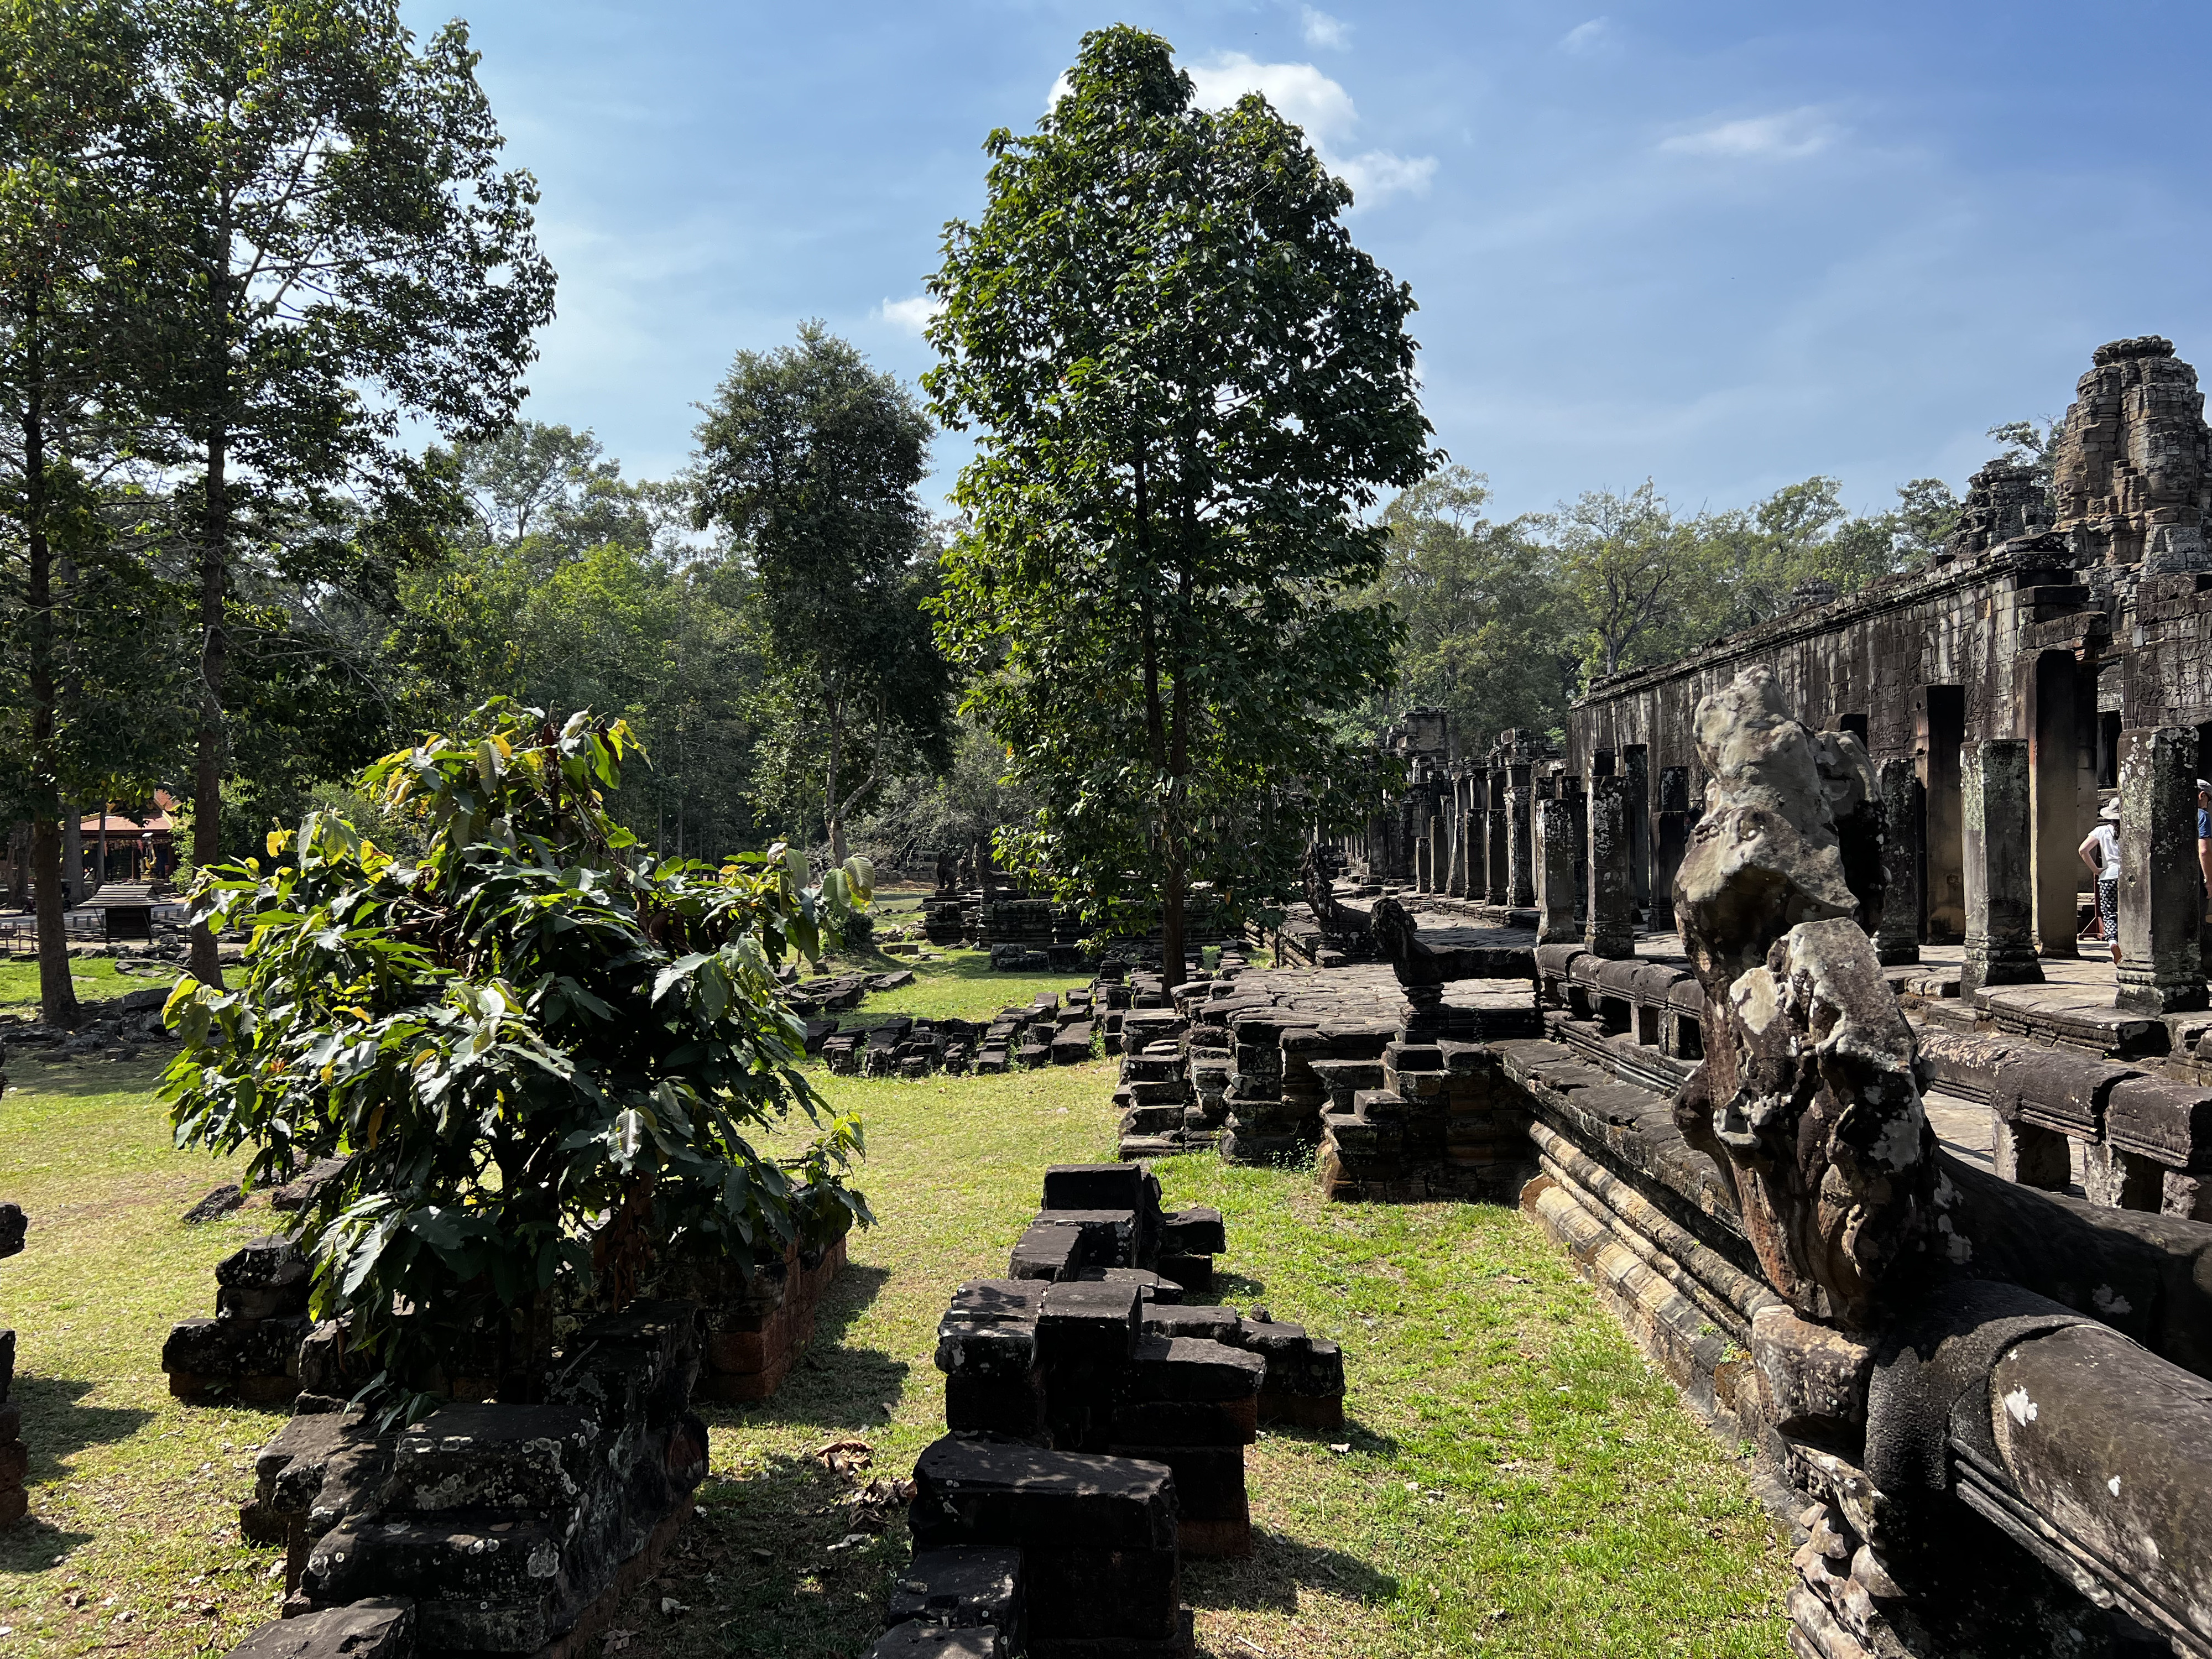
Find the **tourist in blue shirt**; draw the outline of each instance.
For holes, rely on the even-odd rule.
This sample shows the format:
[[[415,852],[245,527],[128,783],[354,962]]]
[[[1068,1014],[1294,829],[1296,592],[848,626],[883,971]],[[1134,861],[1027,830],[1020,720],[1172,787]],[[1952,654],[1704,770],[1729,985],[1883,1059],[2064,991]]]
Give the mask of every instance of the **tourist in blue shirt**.
[[[2212,891],[2212,782],[2201,777],[2197,780],[2197,860],[2200,875],[2200,910]],[[2212,925],[2212,915],[2204,917],[2207,925]]]

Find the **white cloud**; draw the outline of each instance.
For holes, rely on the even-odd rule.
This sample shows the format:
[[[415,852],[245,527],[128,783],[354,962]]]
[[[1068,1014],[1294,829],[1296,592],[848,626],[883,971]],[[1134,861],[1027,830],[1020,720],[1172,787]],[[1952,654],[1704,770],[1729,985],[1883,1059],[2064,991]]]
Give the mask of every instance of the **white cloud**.
[[[1302,128],[1327,167],[1352,186],[1358,207],[1372,207],[1398,193],[1425,194],[1438,165],[1434,156],[1402,157],[1384,149],[1345,154],[1359,121],[1354,101],[1342,86],[1310,64],[1262,64],[1241,52],[1222,52],[1204,62],[1184,65],[1194,83],[1198,104],[1209,108],[1225,108],[1248,92],[1259,91],[1279,113]]]
[[[940,302],[927,294],[895,301],[885,298],[878,307],[877,314],[882,319],[902,330],[920,335],[941,309]]]
[[[1732,160],[1790,160],[1810,155],[1827,148],[1838,135],[1838,129],[1814,108],[1807,107],[1776,114],[1732,120],[1665,138],[1657,148],[1665,152]]]
[[[1400,193],[1425,195],[1438,165],[1436,156],[1402,157],[1389,151],[1375,150],[1328,163],[1352,188],[1357,204],[1370,205]]]
[[[1342,50],[1348,46],[1351,25],[1307,3],[1300,7],[1304,38],[1307,45],[1316,48]]]
[[[1199,105],[1209,108],[1225,108],[1248,92],[1259,91],[1279,113],[1304,128],[1318,148],[1332,141],[1348,137],[1358,124],[1355,103],[1341,85],[1310,64],[1260,63],[1243,52],[1219,52],[1208,61],[1183,66],[1193,80]]]
[[[1595,51],[1607,42],[1612,33],[1612,28],[1607,17],[1599,16],[1583,22],[1569,31],[1559,42],[1561,48],[1571,53],[1585,53]]]

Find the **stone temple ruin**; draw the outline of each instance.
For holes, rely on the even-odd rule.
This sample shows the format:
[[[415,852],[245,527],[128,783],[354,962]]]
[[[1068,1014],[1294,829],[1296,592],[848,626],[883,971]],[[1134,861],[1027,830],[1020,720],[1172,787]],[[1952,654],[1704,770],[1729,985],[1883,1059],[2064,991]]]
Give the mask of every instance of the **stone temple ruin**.
[[[1959,529],[1935,562],[1844,598],[1830,593],[1678,662],[1598,682],[1559,741],[1507,731],[1470,753],[1437,710],[1413,710],[1390,735],[1409,780],[1390,810],[1311,861],[1305,900],[1269,938],[1275,969],[1194,980],[1122,1047],[1123,1156],[1210,1147],[1233,1162],[1311,1156],[1329,1197],[1365,1201],[1513,1196],[1559,1243],[1717,1433],[1755,1446],[1767,1495],[1795,1523],[1792,1650],[1822,1659],[1974,1653],[2212,1654],[2212,1014],[2202,948],[2195,779],[2212,769],[2212,445],[2193,371],[2148,337],[2100,348],[2055,445],[2047,495],[2032,468],[1996,463],[1975,476]],[[2078,848],[2103,814],[2117,817],[2117,965]]]

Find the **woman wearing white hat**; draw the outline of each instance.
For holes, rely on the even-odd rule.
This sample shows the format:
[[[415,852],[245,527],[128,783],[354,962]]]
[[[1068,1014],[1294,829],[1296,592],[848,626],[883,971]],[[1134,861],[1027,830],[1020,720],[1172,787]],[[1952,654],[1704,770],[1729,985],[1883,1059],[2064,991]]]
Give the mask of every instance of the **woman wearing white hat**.
[[[2106,802],[2100,811],[2099,822],[2077,848],[2078,854],[2095,875],[2096,905],[2103,937],[2109,945],[2112,960],[2117,966],[2121,955],[2117,927],[2117,897],[2119,871],[2119,840],[2117,829],[2121,807],[2117,797]]]

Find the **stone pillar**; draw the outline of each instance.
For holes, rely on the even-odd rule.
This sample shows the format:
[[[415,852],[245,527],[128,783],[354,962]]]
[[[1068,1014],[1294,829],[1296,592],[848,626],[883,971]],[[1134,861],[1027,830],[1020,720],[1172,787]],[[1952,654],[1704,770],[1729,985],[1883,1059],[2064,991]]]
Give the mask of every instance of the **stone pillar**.
[[[1559,781],[1559,798],[1569,808],[1564,816],[1565,831],[1571,838],[1570,859],[1573,884],[1571,911],[1574,920],[1574,938],[1578,939],[1588,912],[1588,809],[1581,777],[1564,773]]]
[[[2100,1142],[2087,1144],[2084,1149],[2084,1193],[2089,1202],[2101,1206],[2158,1213],[2163,1208],[2163,1169],[2142,1156],[2122,1152]],[[2126,881],[2124,862],[2123,889]]]
[[[2072,1182],[2070,1140],[2058,1131],[2020,1121],[2008,1121],[1992,1111],[1992,1152],[1996,1173],[2002,1179],[2039,1188],[2064,1192]]]
[[[1642,910],[1652,903],[1652,881],[1650,862],[1650,823],[1648,750],[1644,744],[1631,744],[1624,750],[1626,818],[1632,901]]]
[[[2040,982],[2044,978],[2033,945],[2027,743],[2006,738],[1961,745],[1962,852],[1966,921],[1961,995],[1970,997],[1983,986]]]
[[[1917,764],[1911,758],[1893,758],[1877,763],[1877,791],[1881,809],[1883,899],[1875,938],[1878,960],[1886,966],[1917,963],[1920,959],[1920,912],[1919,784]]]
[[[2081,841],[2075,660],[2070,651],[2040,653],[2033,663],[2031,709],[2031,770],[2032,849],[2035,938],[2039,955],[2052,958],[2077,958],[2078,891],[2083,869],[2076,850]]]
[[[1576,915],[1577,886],[1576,866],[1579,839],[1575,821],[1582,805],[1577,798],[1565,794],[1536,801],[1534,836],[1539,878],[1537,943],[1543,944],[1571,942],[1579,937]]]
[[[2122,957],[2117,971],[2116,1006],[2151,1012],[2190,1012],[2208,1006],[2200,945],[2201,917],[2195,831],[2196,732],[2187,726],[2128,729],[2121,733],[2119,765],[2120,820],[2119,933]]]
[[[1440,895],[1445,891],[1445,878],[1449,859],[1446,819],[1439,803],[1431,800],[1426,835],[1429,882],[1426,890]]]
[[[1656,854],[1653,877],[1653,902],[1656,909],[1665,916],[1665,925],[1673,926],[1672,909],[1675,874],[1686,851],[1690,822],[1688,772],[1686,767],[1668,767],[1660,773]],[[1656,927],[1662,925],[1656,915],[1646,923]]]
[[[1487,876],[1486,884],[1486,899],[1492,905],[1504,906],[1510,902],[1510,848],[1511,840],[1509,800],[1509,771],[1498,767],[1490,772],[1487,803]]]
[[[1588,798],[1589,908],[1584,933],[1585,947],[1595,955],[1608,958],[1626,958],[1634,956],[1633,898],[1626,780],[1614,775],[1592,776]]]
[[[1531,830],[1532,789],[1530,786],[1531,768],[1523,764],[1510,767],[1508,800],[1510,844],[1508,904],[1516,907],[1528,907],[1534,902]]]
[[[1444,892],[1449,896],[1464,896],[1466,887],[1466,816],[1464,804],[1465,780],[1455,769],[1449,775],[1449,802],[1445,820],[1449,851]]]

